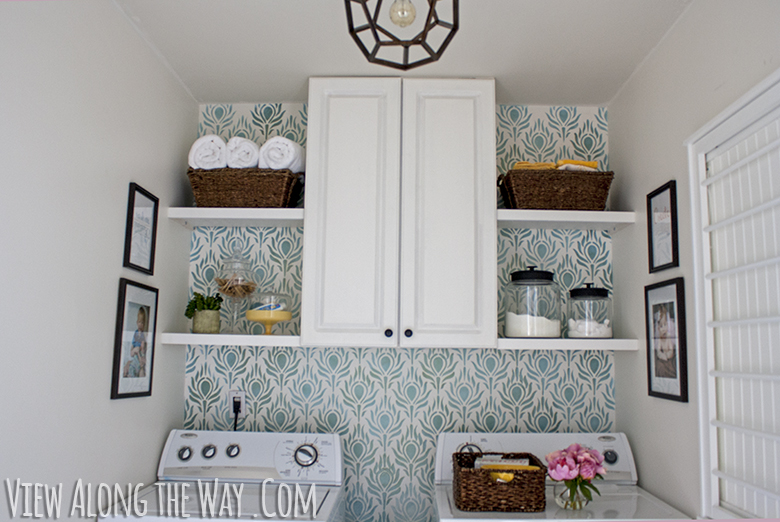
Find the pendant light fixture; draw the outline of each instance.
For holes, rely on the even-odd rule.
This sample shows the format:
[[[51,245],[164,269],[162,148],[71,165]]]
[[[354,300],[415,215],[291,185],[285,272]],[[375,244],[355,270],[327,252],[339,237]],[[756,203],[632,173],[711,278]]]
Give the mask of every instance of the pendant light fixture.
[[[427,16],[423,19],[417,17],[417,10],[411,0],[394,0],[388,10],[386,2],[383,10],[383,0],[345,0],[348,28],[350,34],[369,62],[403,70],[415,68],[438,60],[458,30],[458,0],[415,0],[419,3],[427,4]],[[395,25],[392,32],[386,28],[387,22]]]

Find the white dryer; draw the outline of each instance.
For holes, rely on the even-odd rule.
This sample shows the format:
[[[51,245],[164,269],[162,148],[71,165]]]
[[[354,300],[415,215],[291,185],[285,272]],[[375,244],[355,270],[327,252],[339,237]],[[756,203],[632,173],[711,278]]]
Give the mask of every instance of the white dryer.
[[[441,433],[438,437],[435,474],[435,505],[439,522],[461,522],[468,520],[514,521],[528,519],[569,520],[583,519],[608,521],[619,520],[631,521],[638,520],[689,519],[685,515],[638,486],[637,473],[632,453],[626,436],[622,433],[554,433],[550,434],[508,433]],[[459,510],[454,503],[452,481],[453,474],[452,455],[456,452],[515,452],[532,453],[545,463],[544,456],[556,450],[564,449],[573,443],[599,450],[605,457],[604,467],[607,471],[605,479],[594,481],[600,492],[584,509],[577,511],[562,510],[555,502],[553,496],[553,482],[547,476],[546,489],[546,511],[536,513],[468,512]]]
[[[146,522],[160,522],[186,518],[193,521],[220,519],[265,520],[275,521],[304,519],[319,522],[338,522],[343,519],[342,458],[340,439],[337,434],[310,434],[222,431],[173,430],[169,435],[160,459],[156,483],[139,491],[135,497],[117,507],[99,520],[134,518],[142,519]]]

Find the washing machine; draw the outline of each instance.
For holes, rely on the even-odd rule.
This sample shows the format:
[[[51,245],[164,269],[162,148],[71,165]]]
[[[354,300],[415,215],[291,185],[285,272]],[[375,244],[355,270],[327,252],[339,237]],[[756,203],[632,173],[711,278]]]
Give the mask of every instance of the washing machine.
[[[344,511],[342,489],[342,456],[340,439],[337,434],[317,434],[217,431],[173,430],[168,437],[161,456],[157,473],[158,482],[139,490],[136,494],[113,505],[110,513],[104,511],[97,520],[136,518],[149,522],[159,522],[187,518],[192,521],[223,519],[278,521],[303,519],[318,522],[341,522]]]
[[[686,515],[639,487],[636,467],[627,437],[622,433],[461,433],[440,433],[437,443],[435,478],[435,505],[439,522],[450,522],[488,519],[495,521],[512,521],[528,519],[567,520],[580,519],[610,521],[689,519]],[[520,452],[533,454],[546,464],[544,456],[554,451],[564,449],[574,443],[597,450],[605,456],[604,466],[607,471],[604,480],[596,480],[592,483],[599,489],[601,496],[593,494],[594,500],[581,510],[573,511],[560,509],[553,499],[553,482],[548,476],[546,480],[546,511],[534,513],[470,512],[459,510],[455,505],[452,486],[453,472],[452,454],[456,452]]]

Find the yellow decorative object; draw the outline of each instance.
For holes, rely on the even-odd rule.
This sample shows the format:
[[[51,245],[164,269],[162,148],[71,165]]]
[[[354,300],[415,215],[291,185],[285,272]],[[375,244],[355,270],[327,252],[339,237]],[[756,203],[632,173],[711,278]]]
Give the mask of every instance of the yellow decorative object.
[[[264,335],[271,335],[273,325],[279,322],[288,321],[292,319],[292,300],[289,295],[267,290],[261,290],[256,292],[251,304],[246,313],[247,320],[264,324]]]
[[[291,311],[269,310],[248,310],[246,313],[246,318],[251,321],[262,323],[264,327],[264,334],[271,335],[272,326],[278,322],[289,321],[292,317]]]

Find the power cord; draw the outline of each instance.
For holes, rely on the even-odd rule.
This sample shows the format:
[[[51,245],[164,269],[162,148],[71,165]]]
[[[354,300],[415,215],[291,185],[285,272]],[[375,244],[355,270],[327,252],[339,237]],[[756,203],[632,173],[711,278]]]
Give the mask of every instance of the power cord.
[[[238,417],[241,410],[241,399],[238,397],[233,397],[233,402],[232,406],[234,417],[234,424],[233,431],[237,431],[237,427]]]

